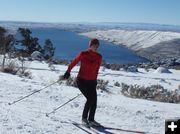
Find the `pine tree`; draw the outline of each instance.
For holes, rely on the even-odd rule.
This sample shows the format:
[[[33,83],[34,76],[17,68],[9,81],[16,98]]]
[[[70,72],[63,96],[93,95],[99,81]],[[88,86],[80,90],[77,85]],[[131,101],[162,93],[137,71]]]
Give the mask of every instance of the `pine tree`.
[[[0,53],[3,53],[4,46],[5,42],[5,38],[4,40],[5,36],[6,31],[7,32],[5,28],[1,27],[0,28]]]
[[[49,59],[53,57],[54,56],[55,48],[54,49],[53,44],[50,39],[46,39],[45,42],[45,43],[44,47],[43,52],[45,59]]]
[[[21,35],[23,38],[23,39],[18,41],[17,43],[21,45],[23,47],[25,47],[20,51],[24,51],[22,52],[25,53],[29,55],[33,53],[35,51],[40,51],[41,49],[41,47],[38,42],[39,39],[37,37],[33,37],[31,36],[32,32],[31,33],[30,29],[26,28],[19,28],[18,31]]]
[[[6,53],[11,53],[11,50],[14,48],[15,40],[14,36],[10,34],[6,35],[7,34],[7,30],[1,27],[0,28],[0,47],[1,53],[3,56],[2,68],[4,69],[5,62],[6,56],[5,57]]]

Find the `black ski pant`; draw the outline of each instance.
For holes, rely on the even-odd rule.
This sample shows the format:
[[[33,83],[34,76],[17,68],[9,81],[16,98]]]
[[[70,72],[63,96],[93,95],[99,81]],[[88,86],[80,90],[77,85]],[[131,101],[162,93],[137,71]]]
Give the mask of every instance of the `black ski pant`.
[[[96,93],[97,80],[86,80],[79,78],[77,78],[77,85],[79,89],[86,98],[87,99],[85,104],[82,116],[82,118],[88,119],[90,121],[94,121],[94,118],[97,105],[97,91]]]

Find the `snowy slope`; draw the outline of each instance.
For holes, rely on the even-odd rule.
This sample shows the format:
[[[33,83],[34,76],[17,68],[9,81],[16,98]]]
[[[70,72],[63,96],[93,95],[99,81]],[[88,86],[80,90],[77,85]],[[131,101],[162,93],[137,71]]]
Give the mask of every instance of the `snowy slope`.
[[[84,35],[92,38],[95,37],[100,38],[98,39],[106,40],[110,42],[112,42],[116,44],[124,45],[127,47],[132,49],[133,50],[139,50],[145,48],[151,47],[161,42],[167,41],[175,39],[180,38],[180,33],[172,32],[153,31],[133,30],[117,30],[114,29],[110,30],[101,30],[84,33],[81,33],[81,35]]]
[[[46,113],[50,112],[54,109],[70,99],[80,93],[77,88],[67,86],[64,84],[56,84],[36,94],[13,105],[9,106],[8,103],[18,99],[21,97],[40,89],[50,84],[58,79],[59,75],[63,75],[68,66],[59,65],[55,65],[56,71],[51,71],[47,64],[42,62],[34,61],[28,64],[29,70],[32,74],[33,78],[31,79],[19,77],[15,75],[7,74],[0,72],[0,134],[73,134],[85,134],[85,132],[78,128],[66,122],[76,121],[81,122],[81,115],[85,100],[82,96],[76,99],[48,117],[45,116]],[[108,90],[112,93],[107,93],[98,89],[98,105],[96,115],[96,120],[107,126],[133,130],[138,130],[147,132],[150,134],[164,134],[164,125],[165,119],[179,117],[180,104],[165,103],[125,97],[120,92],[121,88],[114,86],[115,82],[131,84],[145,85],[158,84],[158,83],[167,88],[172,90],[176,89],[180,83],[180,71],[175,70],[171,70],[172,74],[162,74],[154,73],[154,70],[145,73],[144,69],[139,69],[140,73],[133,73],[121,71],[114,71],[106,69],[104,71],[101,67],[100,71],[99,78],[105,80],[109,80]],[[77,66],[72,71],[72,76],[76,77],[79,67]],[[112,132],[118,134],[122,132],[108,130],[104,133]],[[163,79],[166,81],[161,81]]]

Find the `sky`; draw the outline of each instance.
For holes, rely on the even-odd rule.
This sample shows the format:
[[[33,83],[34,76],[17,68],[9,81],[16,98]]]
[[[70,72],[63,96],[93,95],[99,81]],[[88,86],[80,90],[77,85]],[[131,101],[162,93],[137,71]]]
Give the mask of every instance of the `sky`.
[[[119,22],[142,23],[150,23],[163,24],[180,25],[180,0],[0,0],[0,21],[19,21],[42,22],[55,22],[53,23],[62,22]]]

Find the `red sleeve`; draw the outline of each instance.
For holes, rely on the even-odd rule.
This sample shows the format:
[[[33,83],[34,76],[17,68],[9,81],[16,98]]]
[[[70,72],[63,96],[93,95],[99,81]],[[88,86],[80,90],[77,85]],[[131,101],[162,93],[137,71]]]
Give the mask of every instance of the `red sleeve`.
[[[99,65],[96,71],[98,73],[96,73],[98,76],[99,69],[101,65],[102,61],[102,56],[99,61]]]
[[[70,73],[72,69],[82,58],[82,51],[81,53],[77,55],[75,59],[69,64],[67,71]]]

